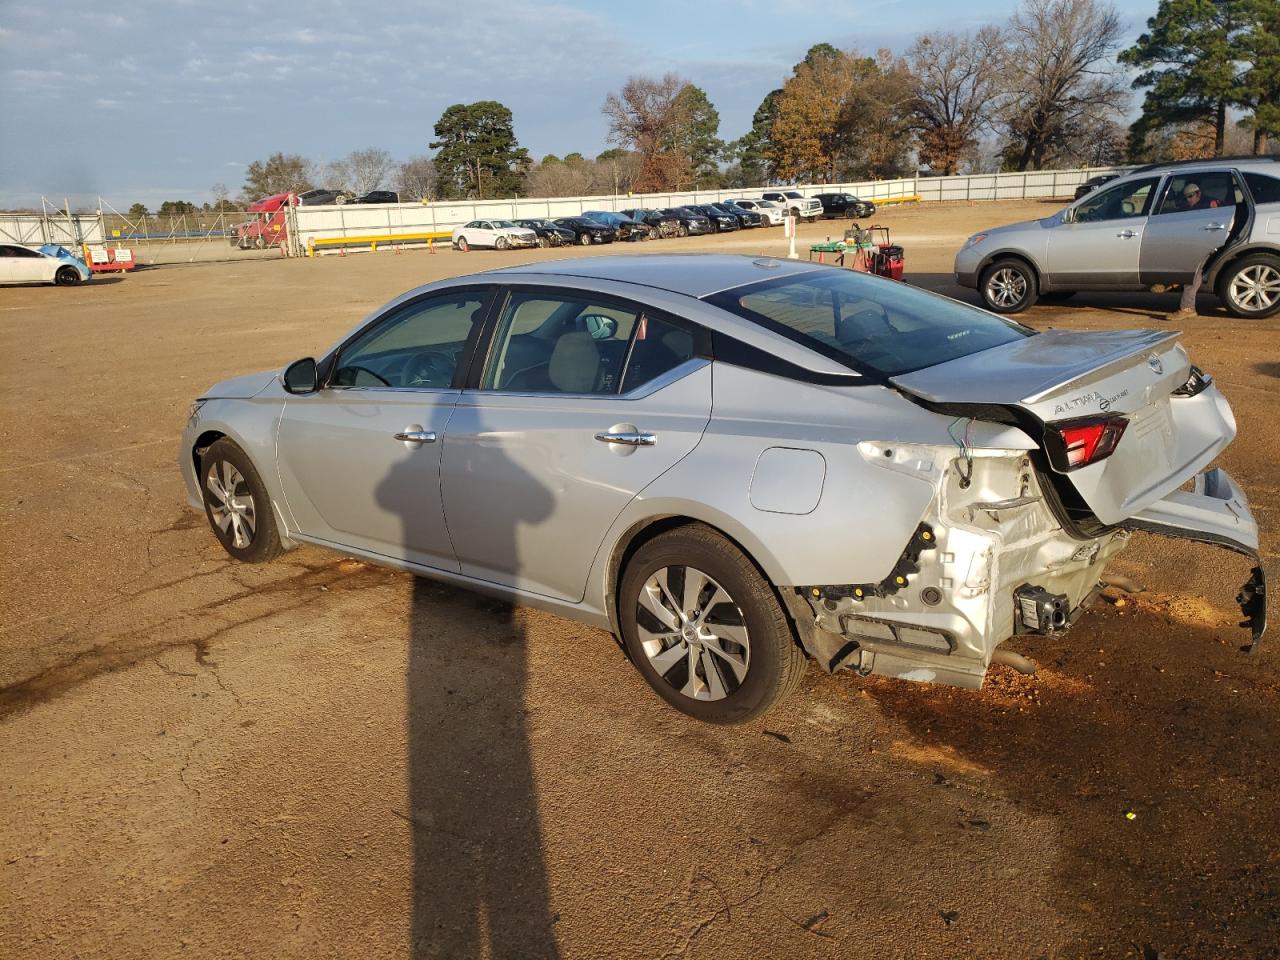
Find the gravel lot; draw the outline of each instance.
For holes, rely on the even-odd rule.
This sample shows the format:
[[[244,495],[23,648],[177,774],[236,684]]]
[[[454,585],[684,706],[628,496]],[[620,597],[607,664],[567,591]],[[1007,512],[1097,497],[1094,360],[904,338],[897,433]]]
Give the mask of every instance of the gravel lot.
[[[810,672],[801,692],[760,723],[730,730],[700,726],[663,706],[604,633],[306,547],[262,568],[232,564],[183,497],[174,456],[189,402],[213,381],[317,353],[384,301],[425,280],[561,253],[383,253],[161,267],[76,288],[0,288],[0,537],[0,890],[0,957],[615,957],[1016,958],[1280,956],[1280,672],[1273,634],[1257,656],[1241,655],[1232,599],[1248,564],[1224,552],[1138,536],[1116,566],[1149,589],[1099,604],[1065,637],[1017,642],[1042,668],[1033,679],[997,667],[981,693]],[[1252,325],[1226,317],[1206,298],[1184,341],[1233,402],[1241,435],[1222,460],[1251,498],[1274,570],[1280,524],[1280,319]],[[952,253],[971,231],[1054,210],[1046,203],[903,207],[877,216],[906,247],[908,280],[972,300],[949,280]],[[1159,326],[1177,304],[1175,295],[1087,295],[1024,315],[1032,325],[1092,329]],[[777,228],[713,239],[612,246],[610,253],[707,249],[783,253]],[[843,223],[805,225],[804,241],[841,233]]]

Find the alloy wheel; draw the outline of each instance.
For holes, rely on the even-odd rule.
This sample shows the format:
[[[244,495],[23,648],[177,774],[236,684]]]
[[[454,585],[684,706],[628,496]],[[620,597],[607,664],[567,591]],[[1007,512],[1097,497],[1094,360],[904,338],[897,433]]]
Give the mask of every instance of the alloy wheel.
[[[1280,270],[1266,263],[1256,263],[1243,268],[1231,279],[1228,294],[1233,304],[1240,309],[1251,313],[1270,309],[1280,301]]]
[[[243,550],[251,545],[256,529],[256,512],[255,503],[244,477],[236,467],[228,461],[221,460],[214,463],[206,478],[206,487],[213,496],[209,506],[213,519],[219,530],[225,534],[230,531],[233,546]]]
[[[707,574],[690,566],[665,566],[646,579],[637,599],[636,622],[640,644],[652,668],[666,683],[686,697],[697,700],[712,701],[725,699],[743,684],[749,668],[750,644],[743,614],[728,592]]]
[[[1004,267],[994,272],[988,280],[986,287],[986,294],[991,302],[1002,307],[1011,307],[1017,305],[1027,294],[1027,282],[1025,276],[1017,270],[1008,267]]]

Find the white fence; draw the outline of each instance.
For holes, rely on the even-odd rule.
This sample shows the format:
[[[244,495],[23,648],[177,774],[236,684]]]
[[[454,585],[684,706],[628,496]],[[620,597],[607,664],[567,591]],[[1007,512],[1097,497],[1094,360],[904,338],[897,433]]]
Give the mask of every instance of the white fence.
[[[101,217],[94,215],[51,216],[0,214],[0,243],[13,243],[29,246],[37,246],[49,243],[55,243],[74,248],[83,243],[99,243],[103,241],[105,234]]]
[[[374,239],[410,238],[451,232],[455,227],[477,219],[518,219],[574,216],[590,210],[615,210],[638,208],[662,208],[757,196],[772,188],[760,187],[675,193],[546,198],[520,198],[479,201],[443,201],[423,204],[335,205],[296,208],[296,253],[302,253],[316,241],[350,238],[352,245]],[[952,201],[983,201],[1071,196],[1078,185],[1098,174],[1116,172],[1122,168],[1083,168],[1067,170],[965,176],[923,177],[805,186],[798,191],[806,195],[845,191],[871,201],[916,196],[923,202]]]

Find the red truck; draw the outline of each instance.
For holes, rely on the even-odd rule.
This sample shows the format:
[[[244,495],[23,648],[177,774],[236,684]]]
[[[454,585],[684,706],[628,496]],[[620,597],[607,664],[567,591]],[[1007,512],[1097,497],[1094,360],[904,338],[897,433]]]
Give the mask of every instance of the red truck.
[[[251,248],[261,249],[282,244],[287,236],[286,211],[288,206],[296,206],[298,202],[297,194],[281,193],[264,198],[248,206],[247,211],[254,217],[236,226],[234,236],[229,239],[232,244],[243,250]]]

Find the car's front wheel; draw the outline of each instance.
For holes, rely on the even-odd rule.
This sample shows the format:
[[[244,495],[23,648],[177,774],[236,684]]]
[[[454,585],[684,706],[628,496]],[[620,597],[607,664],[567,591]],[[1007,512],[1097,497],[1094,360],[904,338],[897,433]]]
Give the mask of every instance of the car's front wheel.
[[[591,238],[589,234],[584,232],[579,237],[579,243],[582,245],[587,246],[591,244]]]
[[[1264,253],[1245,256],[1225,269],[1219,283],[1219,293],[1227,309],[1235,316],[1248,319],[1262,319],[1280,312],[1280,259]]]
[[[469,252],[470,248],[467,240],[465,236],[460,236],[457,242],[458,249],[462,252]]]
[[[776,595],[756,566],[730,541],[707,526],[690,525],[656,536],[637,551],[624,569],[619,598],[619,620],[627,653],[644,678],[665,701],[684,713],[707,722],[725,724],[744,723],[764,713],[799,685],[806,662]]]
[[[55,275],[55,281],[56,285],[73,286],[79,284],[82,280],[81,276],[78,270],[70,266],[65,266],[58,269]]]
[[[495,241],[495,247],[499,250],[506,250],[509,246],[509,241],[507,237],[503,236],[499,236]]]
[[[252,461],[234,441],[224,437],[211,445],[200,458],[201,489],[208,519],[214,533],[226,551],[237,560],[250,563],[266,562],[278,556],[283,549],[267,491]]]
[[[982,298],[988,309],[1000,313],[1016,313],[1025,310],[1036,301],[1038,293],[1038,279],[1033,269],[1024,261],[1008,258],[995,261],[983,271],[979,287]]]
[[[536,243],[539,248],[545,248],[549,247],[550,243],[547,237],[543,236],[538,236]]]

